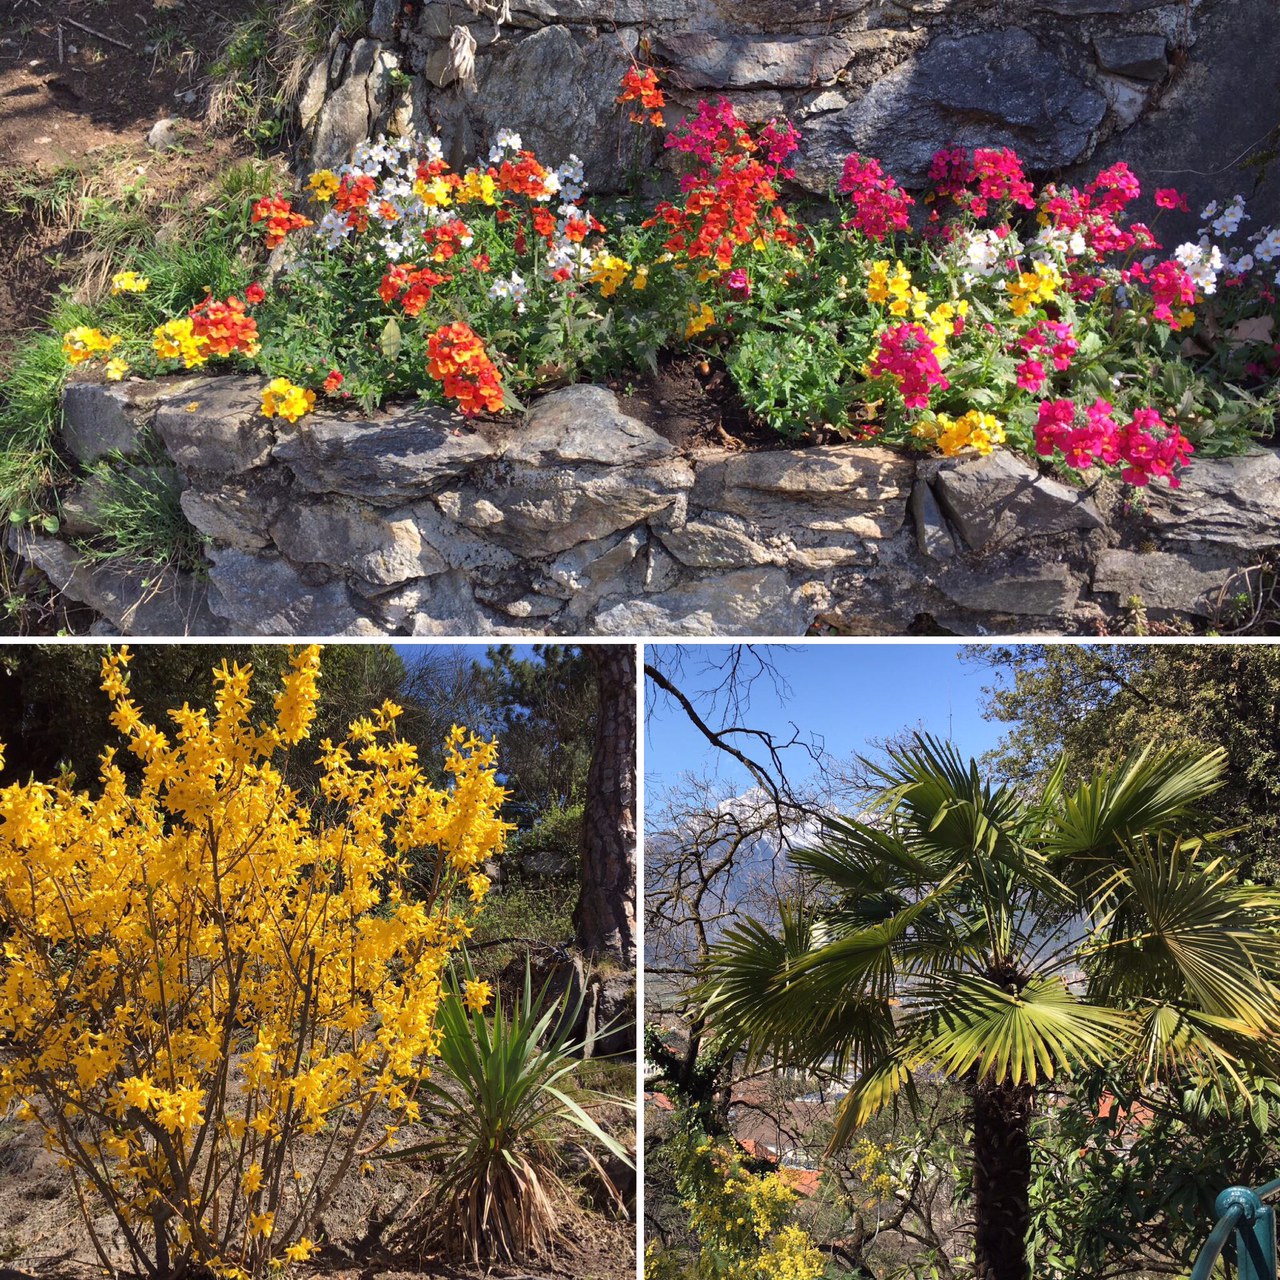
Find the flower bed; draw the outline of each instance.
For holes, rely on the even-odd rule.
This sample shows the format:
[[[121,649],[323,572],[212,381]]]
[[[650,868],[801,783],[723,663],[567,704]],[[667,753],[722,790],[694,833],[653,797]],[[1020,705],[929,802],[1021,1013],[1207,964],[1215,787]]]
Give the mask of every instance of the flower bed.
[[[1114,163],[1081,189],[1051,183],[1037,190],[1010,149],[944,149],[935,155],[926,192],[912,197],[871,157],[848,156],[831,217],[788,206],[781,193],[799,136],[785,120],[749,128],[722,99],[668,129],[656,73],[631,70],[619,96],[639,130],[658,129],[683,166],[678,193],[644,211],[630,201],[598,218],[587,203],[577,159],[548,168],[511,133],[500,131],[484,163],[455,173],[434,138],[382,140],[361,146],[350,164],[312,174],[303,206],[280,194],[254,203],[251,223],[284,259],[274,282],[207,298],[153,329],[116,307],[117,332],[82,325],[65,337],[68,361],[104,360],[108,378],[202,367],[217,359],[270,376],[262,412],[296,422],[322,397],[356,400],[367,410],[398,394],[454,404],[466,417],[517,409],[535,391],[654,364],[660,353],[688,349],[723,364],[752,414],[788,438],[867,441],[948,456],[1009,446],[1069,473],[1100,471],[1139,487],[1156,480],[1175,485],[1194,455],[1229,453],[1271,429],[1278,401],[1276,323],[1280,228],[1249,229],[1243,198],[1205,208],[1201,237],[1167,249],[1158,238],[1161,218],[1187,205],[1176,189],[1157,189],[1149,206],[1128,166]],[[116,298],[135,301],[147,283],[128,269],[115,278]]]

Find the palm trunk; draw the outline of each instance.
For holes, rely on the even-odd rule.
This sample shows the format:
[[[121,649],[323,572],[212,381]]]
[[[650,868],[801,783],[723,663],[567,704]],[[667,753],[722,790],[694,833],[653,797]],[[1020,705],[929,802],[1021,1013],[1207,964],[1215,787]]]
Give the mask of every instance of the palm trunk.
[[[973,1193],[975,1220],[975,1280],[1030,1280],[1026,1243],[1030,1217],[1029,1190],[1031,1171],[1029,1129],[1035,1096],[1034,1087],[1027,1084],[997,1083],[987,1079],[971,1081],[968,1090],[972,1104],[974,1168]]]

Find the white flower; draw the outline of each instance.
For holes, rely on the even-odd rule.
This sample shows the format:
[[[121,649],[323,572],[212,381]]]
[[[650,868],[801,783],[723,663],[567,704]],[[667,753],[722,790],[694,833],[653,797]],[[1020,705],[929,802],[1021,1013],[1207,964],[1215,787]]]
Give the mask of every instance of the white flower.
[[[984,277],[991,276],[1003,256],[1002,242],[993,230],[976,232],[968,241],[964,248],[964,261],[967,267]],[[1049,237],[1044,237],[1045,242],[1049,242]]]
[[[497,134],[488,156],[489,163],[498,164],[510,154],[518,153],[523,147],[521,136],[518,132],[505,129],[500,129]]]
[[[1073,232],[1068,243],[1068,247],[1071,254],[1076,257],[1082,256],[1086,253],[1087,245],[1083,236],[1078,230]]]
[[[1175,258],[1187,272],[1201,293],[1208,295],[1216,291],[1217,276],[1224,264],[1222,255],[1219,248],[1203,240],[1198,244],[1184,243],[1175,250]]]
[[[1200,217],[1207,220],[1211,218],[1218,212],[1218,205],[1216,201],[1211,201],[1201,212]]]
[[[1280,257],[1280,227],[1267,228],[1256,237],[1256,244],[1255,253],[1258,260],[1265,262],[1270,262]]]
[[[524,300],[527,295],[528,289],[527,284],[519,272],[513,271],[509,277],[496,279],[491,283],[488,293],[490,299],[510,300],[514,302],[516,313],[523,313],[525,309]]]
[[[1254,260],[1253,255],[1246,253],[1237,258],[1234,262],[1228,264],[1233,272],[1243,275],[1251,271],[1254,265]]]
[[[567,160],[555,171],[561,194],[566,202],[573,203],[581,199],[585,189],[584,170],[582,161],[572,153]]]

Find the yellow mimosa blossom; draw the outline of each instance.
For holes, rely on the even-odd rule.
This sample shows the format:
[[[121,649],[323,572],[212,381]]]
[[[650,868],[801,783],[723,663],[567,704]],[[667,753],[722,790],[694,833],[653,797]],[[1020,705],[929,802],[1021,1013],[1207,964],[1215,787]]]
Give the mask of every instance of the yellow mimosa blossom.
[[[74,781],[13,783],[0,796],[0,1109],[39,1127],[56,1160],[96,1183],[108,1212],[129,1229],[131,1268],[154,1273],[153,1205],[164,1202],[164,1245],[170,1266],[234,1280],[263,1275],[270,1260],[304,1261],[314,1248],[308,1240],[272,1250],[265,1242],[295,1214],[300,1141],[328,1134],[309,1145],[308,1181],[322,1186],[341,1161],[358,1160],[355,1118],[371,1103],[410,1124],[417,1115],[409,1087],[439,1050],[443,978],[476,919],[466,891],[507,839],[495,745],[455,726],[443,746],[444,787],[435,787],[414,746],[397,738],[398,706],[385,703],[329,739],[313,742],[322,652],[313,646],[292,653],[274,694],[255,707],[253,667],[228,660],[216,665],[208,706],[181,705],[156,725],[131,695],[127,646],[106,653],[101,683],[131,768],[106,751],[91,790],[77,790]],[[318,770],[314,808],[295,791],[293,754]],[[281,1167],[281,1203],[256,1213],[267,1187]],[[416,882],[424,857],[434,860],[426,896]]]

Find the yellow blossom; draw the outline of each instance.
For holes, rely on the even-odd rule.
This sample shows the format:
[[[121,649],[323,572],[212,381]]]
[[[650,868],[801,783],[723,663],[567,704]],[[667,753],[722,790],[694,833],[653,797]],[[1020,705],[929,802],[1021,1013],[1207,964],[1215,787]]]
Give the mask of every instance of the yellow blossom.
[[[122,380],[129,370],[130,366],[125,360],[119,357],[113,357],[106,362],[105,369],[107,380],[116,381]]]
[[[280,377],[272,380],[262,394],[261,412],[266,417],[280,416],[291,422],[295,422],[314,408],[315,400],[314,392],[291,383],[287,378]]]
[[[62,347],[64,358],[72,365],[79,364],[110,352],[120,341],[119,336],[107,336],[97,328],[86,326],[76,326],[64,335]]]
[[[157,356],[161,359],[181,359],[187,368],[199,367],[208,361],[208,340],[203,335],[195,334],[191,317],[180,317],[163,323],[154,330],[153,345]]]
[[[466,172],[457,190],[456,196],[459,203],[481,203],[492,206],[496,203],[497,191],[495,179],[487,173],[482,173],[474,168]]]
[[[298,1241],[286,1248],[284,1252],[287,1260],[297,1262],[305,1262],[317,1251],[318,1246],[306,1237],[301,1237]]]
[[[632,281],[631,286],[634,290],[641,291],[647,287],[650,270],[648,264],[642,264],[636,268]]]
[[[320,169],[313,173],[308,181],[307,185],[314,199],[325,204],[332,199],[339,189],[340,185],[339,179],[334,172],[328,169]]]
[[[603,297],[612,297],[632,269],[625,260],[605,251],[595,261],[589,278],[591,282],[600,284]]]
[[[690,318],[686,326],[684,336],[687,340],[705,331],[715,320],[714,312],[708,304],[704,303],[692,302],[689,306]]]
[[[149,288],[150,282],[149,278],[139,275],[136,271],[126,270],[117,273],[113,276],[111,284],[111,293],[115,295],[126,293],[144,293]]]
[[[474,1012],[480,1012],[484,1010],[490,1000],[492,992],[491,985],[485,980],[469,980],[465,983],[463,1001],[467,1008]]]

